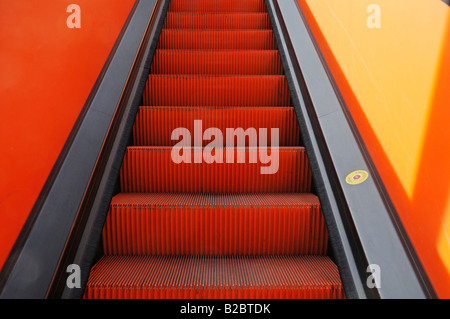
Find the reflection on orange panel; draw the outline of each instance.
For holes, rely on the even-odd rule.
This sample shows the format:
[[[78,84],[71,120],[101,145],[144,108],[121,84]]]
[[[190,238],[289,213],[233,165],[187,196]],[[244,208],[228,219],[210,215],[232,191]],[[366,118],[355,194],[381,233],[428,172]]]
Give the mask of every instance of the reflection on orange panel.
[[[205,49],[208,50],[276,50],[276,41],[272,30],[242,30],[237,31],[233,30],[222,31],[200,30],[183,30],[163,29],[158,42],[157,49],[199,50]]]
[[[150,75],[147,81],[144,93],[143,101],[145,106],[257,106],[290,106],[290,94],[286,80],[284,76],[240,76],[228,77],[188,76],[166,75]]]
[[[363,25],[367,21],[351,13],[356,11],[363,12],[371,2],[367,0],[345,0],[345,10],[341,0],[297,0],[304,14],[368,150],[429,279],[439,297],[450,299],[450,227],[448,223],[450,212],[450,147],[450,132],[447,128],[450,115],[450,93],[448,86],[450,77],[450,7],[442,1],[409,1],[406,15],[404,3],[387,0],[378,1],[381,10],[382,28],[370,29]]]
[[[283,75],[282,63],[278,51],[274,50],[258,51],[189,51],[167,50],[157,50],[154,56],[150,74],[191,74],[214,75]]]
[[[193,11],[198,12],[219,12],[223,13],[234,12],[267,12],[264,0],[248,0],[244,1],[240,0],[191,0],[188,1],[184,0],[171,0],[169,6],[169,11],[182,12],[189,12]]]
[[[318,198],[311,194],[239,194],[235,195],[144,193],[121,193],[113,198],[103,233],[104,252],[108,255],[133,255],[137,254],[156,255],[257,255],[304,254],[321,255],[326,254],[328,237]]]
[[[267,13],[246,13],[224,14],[216,14],[210,13],[206,14],[190,13],[182,13],[168,12],[164,23],[163,27],[167,29],[213,29],[217,30],[224,29],[270,29],[271,26],[269,17]]]
[[[122,192],[180,192],[203,193],[241,193],[264,192],[309,192],[311,187],[311,175],[304,147],[279,148],[278,152],[255,148],[217,149],[211,153],[206,149],[189,149],[191,155],[185,155],[180,148],[164,147],[128,147],[120,172],[121,188]],[[180,162],[176,164],[172,159],[172,152],[185,156],[190,159],[191,163]],[[273,170],[274,174],[260,174],[263,170],[271,165],[275,168],[278,157],[278,170]],[[273,158],[267,165],[262,163],[267,161],[261,155],[261,151],[268,152]],[[221,158],[222,163],[214,162],[213,155],[218,162]],[[242,156],[242,162],[238,163],[238,157]],[[187,153],[188,149],[183,149]]]
[[[229,107],[223,108],[219,107],[215,108],[209,107],[140,107],[133,129],[133,135],[134,145],[139,146],[172,146],[178,143],[178,139],[171,140],[172,132],[178,128],[187,128],[191,134],[191,145],[194,145],[195,120],[201,120],[201,126],[199,134],[203,136],[203,132],[209,128],[217,128],[221,130],[224,138],[226,138],[226,128],[232,128],[234,129],[241,128],[246,131],[250,128],[249,134],[256,131],[256,138],[251,142],[249,137],[245,139],[245,146],[257,146],[260,140],[259,128],[267,129],[267,145],[271,145],[271,128],[279,129],[279,146],[298,146],[300,142],[300,135],[298,123],[292,107]],[[206,146],[213,141],[202,139],[202,146]],[[236,140],[233,145],[238,145]]]
[[[86,287],[84,298],[89,299],[101,298],[108,299],[167,299],[237,299],[304,299],[345,298],[342,285],[337,268],[327,256],[282,256],[260,257],[212,257],[148,256],[104,256],[93,268]]]

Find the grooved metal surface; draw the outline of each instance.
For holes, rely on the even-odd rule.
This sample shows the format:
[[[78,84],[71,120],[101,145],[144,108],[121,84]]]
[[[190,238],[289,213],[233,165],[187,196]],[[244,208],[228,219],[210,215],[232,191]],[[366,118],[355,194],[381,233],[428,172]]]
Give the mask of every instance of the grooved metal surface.
[[[163,299],[167,298],[180,299],[232,298],[247,299],[261,298],[274,299],[302,299],[343,298],[343,292],[337,269],[333,262],[326,256],[280,256],[258,257],[195,257],[173,256],[104,256],[92,270],[90,281],[86,291],[85,298],[124,299]]]
[[[311,194],[238,194],[234,195],[192,194],[177,194],[157,193],[149,194],[121,193],[114,198],[103,232],[104,252],[109,255],[211,255],[209,256],[303,254],[324,255],[327,250],[327,242],[328,238],[318,198]]]
[[[290,106],[290,96],[286,80],[284,76],[273,76],[269,75],[261,76],[210,76],[168,75],[150,75],[147,82],[144,94],[144,105],[147,106]]]
[[[281,192],[309,192],[311,187],[311,174],[304,148],[300,147],[294,147],[278,148],[278,171],[273,174],[261,174],[261,168],[270,165],[262,163],[259,155],[261,151],[267,151],[260,148],[230,148],[216,149],[217,158],[222,158],[223,163],[214,162],[212,157],[207,148],[190,148],[190,154],[191,163],[182,162],[176,164],[172,159],[172,152],[177,153],[183,150],[178,148],[166,147],[128,147],[120,173],[121,187],[122,192],[166,192],[225,193]],[[238,163],[238,156],[242,156],[243,163]],[[195,163],[196,157],[201,163]],[[250,159],[257,159],[253,164]]]
[[[266,12],[266,8],[264,0],[215,0],[188,0],[190,1],[182,0],[171,0],[169,7],[169,12],[217,12],[221,13],[238,12]]]
[[[152,74],[205,75],[283,75],[281,60],[278,51],[274,50],[258,51],[259,50],[245,51],[220,51],[198,50],[190,51],[168,50],[157,50],[151,68]]]
[[[292,107],[172,107],[161,107],[149,106],[141,107],[137,115],[133,131],[133,140],[135,146],[173,146],[178,143],[178,139],[172,139],[172,132],[176,129],[182,127],[192,132],[191,136],[190,145],[194,145],[195,130],[202,130],[198,134],[202,134],[210,128],[217,128],[222,132],[223,140],[216,141],[217,137],[210,139],[202,139],[202,146],[206,146],[211,143],[219,143],[223,145],[230,145],[230,140],[226,136],[227,128],[235,130],[240,128],[252,138],[245,138],[245,146],[256,146],[260,143],[262,136],[267,136],[267,145],[272,145],[272,129],[278,130],[278,146],[300,145],[300,135],[296,117]],[[201,121],[201,126],[196,127],[195,121]],[[237,140],[233,139],[233,143],[237,146]]]
[[[157,48],[162,49],[193,50],[276,50],[276,42],[272,30],[228,30],[224,31],[206,30],[174,29],[163,29],[161,35]]]
[[[168,12],[164,25],[164,29],[201,29],[230,30],[239,29],[243,30],[248,29],[270,29],[270,20],[267,13],[201,13],[177,12]]]

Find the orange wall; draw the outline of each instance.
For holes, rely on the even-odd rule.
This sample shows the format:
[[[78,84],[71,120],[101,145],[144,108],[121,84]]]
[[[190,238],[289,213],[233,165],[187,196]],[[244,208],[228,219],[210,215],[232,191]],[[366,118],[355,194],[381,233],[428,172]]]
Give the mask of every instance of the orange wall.
[[[58,156],[128,16],[135,1],[131,0],[112,1],[107,0],[22,0],[20,1],[0,1],[0,169],[0,268],[2,267]],[[66,20],[69,15],[66,11],[69,4],[78,4],[81,9],[81,29],[71,29],[67,27]]]
[[[375,0],[298,0],[343,96],[411,240],[439,297],[450,298],[450,131],[449,127],[450,111],[450,18],[450,7],[440,0]],[[371,14],[366,11],[369,4],[376,4],[380,7],[381,28],[368,28],[366,21]]]

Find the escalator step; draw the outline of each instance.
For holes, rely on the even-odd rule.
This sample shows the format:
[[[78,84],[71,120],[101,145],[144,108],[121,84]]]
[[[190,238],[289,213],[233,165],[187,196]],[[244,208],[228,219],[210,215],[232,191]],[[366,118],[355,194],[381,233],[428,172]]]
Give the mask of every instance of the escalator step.
[[[261,29],[271,29],[270,19],[267,13],[228,13],[224,14],[210,13],[202,13],[168,12],[164,23],[163,28],[168,29],[209,29],[220,30],[227,29],[231,30],[238,29]]]
[[[158,74],[201,75],[283,75],[282,63],[278,51],[274,50],[260,51],[190,51],[164,50],[157,50],[154,56],[151,68],[151,74]]]
[[[104,252],[108,255],[134,255],[138,254],[163,255],[208,255],[212,256],[302,254],[322,255],[326,253],[328,237],[318,198],[311,194],[252,194],[218,195],[208,194],[122,193],[114,197],[103,232]]]
[[[144,106],[290,106],[290,94],[285,77],[272,75],[268,76],[219,76],[221,77],[186,75],[149,75],[146,85],[143,100]]]
[[[264,0],[195,0],[171,0],[169,5],[168,12],[219,12],[223,13],[236,12],[267,12]]]
[[[208,148],[192,148],[189,157],[187,150],[184,154],[192,163],[174,162],[173,154],[180,154],[180,148],[174,147],[128,147],[125,156],[120,173],[121,188],[122,192],[165,192],[214,193],[244,193],[267,192],[310,192],[311,184],[311,175],[304,147],[279,147],[278,153],[272,149],[272,159],[269,163],[260,153],[271,152],[262,148],[227,148],[216,150],[216,154],[209,154]],[[212,155],[216,155],[218,162],[221,158],[223,163],[213,162]],[[238,158],[242,154],[242,162],[238,164]],[[267,168],[272,165],[271,169]]]
[[[197,50],[276,50],[276,41],[272,30],[229,30],[223,31],[205,30],[162,29],[157,49]]]
[[[100,298],[109,299],[121,298],[126,299],[136,298],[141,299],[163,299],[168,298],[181,299],[221,299],[225,298],[256,299],[260,298],[269,299],[303,299],[340,298],[344,297],[342,285],[337,268],[327,256],[274,256],[252,257],[196,257],[174,256],[104,256],[92,269],[83,298],[90,299]]]
[[[293,107],[218,107],[214,108],[210,107],[158,107],[146,106],[139,109],[133,129],[133,141],[135,146],[173,146],[179,142],[171,139],[172,133],[177,128],[185,128],[192,132],[190,145],[194,145],[195,120],[200,120],[202,128],[200,134],[202,134],[209,128],[218,128],[226,139],[226,128],[241,128],[244,130],[255,128],[254,132],[258,137],[254,139],[259,145],[260,137],[260,129],[266,129],[267,135],[267,145],[271,146],[271,128],[279,129],[279,134],[278,146],[300,146],[300,133]],[[245,146],[256,146],[254,143],[250,144],[250,138],[245,138]],[[212,140],[202,139],[202,146],[207,146]]]

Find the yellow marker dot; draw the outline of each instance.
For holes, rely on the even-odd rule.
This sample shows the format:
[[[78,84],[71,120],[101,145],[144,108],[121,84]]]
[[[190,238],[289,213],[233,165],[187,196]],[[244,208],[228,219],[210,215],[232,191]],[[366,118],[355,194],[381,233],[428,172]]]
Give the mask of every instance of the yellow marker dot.
[[[346,182],[351,185],[357,185],[362,183],[368,179],[369,175],[369,174],[367,171],[363,170],[358,170],[349,174],[346,178]]]

